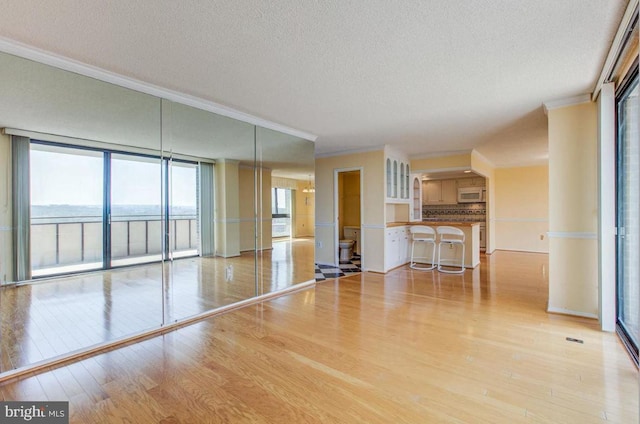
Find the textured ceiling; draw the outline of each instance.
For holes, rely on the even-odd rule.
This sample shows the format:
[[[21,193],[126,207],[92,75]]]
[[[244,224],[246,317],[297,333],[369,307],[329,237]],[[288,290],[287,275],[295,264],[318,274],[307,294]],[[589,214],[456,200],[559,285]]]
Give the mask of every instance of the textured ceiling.
[[[492,0],[478,1],[374,0],[190,1],[69,0],[0,1],[2,13],[1,36],[130,77],[233,107],[239,110],[317,135],[316,154],[391,144],[413,156],[476,148],[497,165],[504,166],[545,162],[547,155],[546,119],[541,108],[542,102],[591,92],[624,9],[627,0]]]

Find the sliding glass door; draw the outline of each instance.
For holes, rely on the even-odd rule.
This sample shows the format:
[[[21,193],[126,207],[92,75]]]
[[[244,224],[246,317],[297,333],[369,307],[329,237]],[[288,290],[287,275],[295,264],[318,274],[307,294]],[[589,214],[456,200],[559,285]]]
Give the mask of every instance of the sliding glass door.
[[[32,276],[37,277],[53,274],[85,271],[103,268],[103,153],[84,149],[65,148],[47,144],[32,143],[30,151],[31,258]]]
[[[149,158],[136,155],[110,154],[110,204],[109,208],[110,240],[110,267],[160,261],[163,255],[162,236],[163,232],[162,207],[162,165],[159,158]]]
[[[638,352],[640,281],[640,217],[640,180],[638,159],[640,154],[640,145],[638,133],[638,119],[639,115],[638,100],[638,75],[636,71],[627,84],[623,86],[617,100],[618,134],[617,159],[617,290],[618,318],[617,322],[618,332],[637,362],[638,358]]]
[[[157,157],[59,145],[34,141],[30,148],[31,262],[32,277],[39,277],[153,262],[168,258],[195,256],[199,254],[197,195],[198,163],[174,161]]]
[[[169,160],[167,165],[168,169],[169,182],[168,191],[169,199],[168,203],[169,209],[168,231],[169,235],[168,258],[178,258],[199,255],[198,216],[198,165],[193,163]]]

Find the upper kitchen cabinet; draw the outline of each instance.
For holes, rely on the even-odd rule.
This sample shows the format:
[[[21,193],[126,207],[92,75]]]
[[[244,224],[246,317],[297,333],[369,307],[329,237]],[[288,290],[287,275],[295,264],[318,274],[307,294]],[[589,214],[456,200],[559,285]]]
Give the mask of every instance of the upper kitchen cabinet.
[[[436,205],[457,204],[457,187],[458,189],[457,181],[452,179],[453,180],[437,180],[425,181],[423,184],[423,204]]]
[[[414,222],[422,220],[422,183],[421,179],[419,175],[413,175],[410,179],[410,195],[411,199],[410,203],[411,207],[410,214],[410,221]]]
[[[462,178],[457,180],[458,188],[471,187],[484,187],[485,185],[485,178],[481,177],[473,177],[471,178]]]
[[[386,195],[386,201],[389,203],[409,203],[411,193],[410,188],[410,168],[408,160],[391,157],[386,157],[385,161]]]

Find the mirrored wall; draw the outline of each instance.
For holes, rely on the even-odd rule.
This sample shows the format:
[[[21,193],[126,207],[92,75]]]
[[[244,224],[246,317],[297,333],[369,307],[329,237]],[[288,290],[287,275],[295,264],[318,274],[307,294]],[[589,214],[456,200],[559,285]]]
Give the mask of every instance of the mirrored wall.
[[[0,129],[0,163],[2,171],[0,194],[0,374],[151,331],[252,298],[284,290],[314,280],[313,193],[307,190],[314,172],[313,143],[303,139],[17,57],[0,53]]]

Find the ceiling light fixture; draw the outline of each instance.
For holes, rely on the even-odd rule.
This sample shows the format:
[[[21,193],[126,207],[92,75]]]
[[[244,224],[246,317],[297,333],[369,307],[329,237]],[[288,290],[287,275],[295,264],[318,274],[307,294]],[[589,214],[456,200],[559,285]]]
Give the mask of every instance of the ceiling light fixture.
[[[315,188],[311,183],[311,176],[309,173],[309,177],[308,186],[303,189],[303,192],[306,193],[315,193]]]

